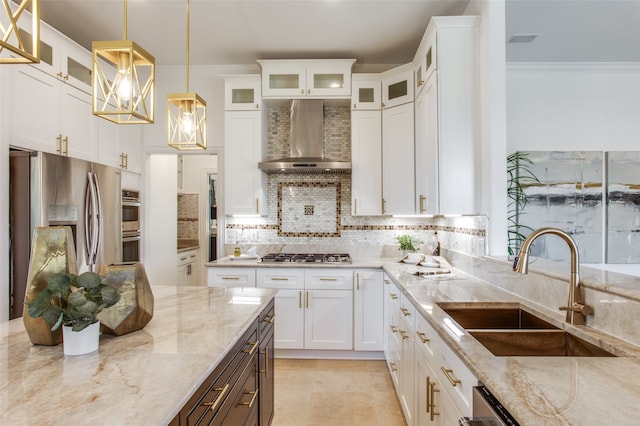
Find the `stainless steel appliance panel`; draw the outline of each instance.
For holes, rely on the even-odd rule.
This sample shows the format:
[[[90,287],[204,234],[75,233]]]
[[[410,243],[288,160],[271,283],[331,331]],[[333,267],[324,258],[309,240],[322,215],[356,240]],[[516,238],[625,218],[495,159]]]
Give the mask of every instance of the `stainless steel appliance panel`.
[[[74,235],[76,249],[78,272],[84,272],[89,270],[98,271],[101,265],[121,262],[121,194],[120,189],[121,175],[118,169],[67,157],[44,153],[39,153],[32,158],[31,171],[32,176],[31,205],[32,226],[70,226]],[[98,184],[94,187],[88,184],[90,180]],[[97,255],[91,252],[92,248],[97,249]],[[87,245],[86,236],[92,237]],[[91,206],[88,212],[86,205]]]

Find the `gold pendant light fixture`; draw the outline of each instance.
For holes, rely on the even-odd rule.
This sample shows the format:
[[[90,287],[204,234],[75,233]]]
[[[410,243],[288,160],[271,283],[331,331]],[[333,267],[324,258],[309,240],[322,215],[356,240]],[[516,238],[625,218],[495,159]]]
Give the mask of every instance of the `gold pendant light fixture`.
[[[167,103],[168,145],[180,150],[187,150],[206,149],[206,103],[197,93],[189,93],[189,52],[190,30],[190,0],[187,0],[187,26],[186,49],[186,93],[167,94]]]
[[[0,12],[0,63],[40,63],[40,4],[39,0],[23,0],[16,5],[12,0],[0,0],[1,9]],[[31,25],[26,25],[28,22],[27,14],[23,15],[29,5],[31,5]],[[30,34],[20,27],[25,26],[32,32]]]
[[[155,67],[155,58],[133,41],[127,39],[127,0],[124,0],[124,23],[123,40],[111,41],[93,41],[92,46],[93,55],[92,72],[93,114],[119,124],[129,124],[154,123]]]

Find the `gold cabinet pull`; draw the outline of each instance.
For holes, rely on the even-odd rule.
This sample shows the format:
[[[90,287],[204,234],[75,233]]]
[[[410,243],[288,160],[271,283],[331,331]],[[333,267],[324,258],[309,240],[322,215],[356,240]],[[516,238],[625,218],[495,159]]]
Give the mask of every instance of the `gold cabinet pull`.
[[[458,384],[462,383],[460,379],[457,379],[453,377],[453,369],[447,369],[443,366],[442,365],[441,370],[445,375],[448,380],[453,387],[454,387]]]
[[[393,372],[397,371],[396,364],[392,362],[390,364],[391,369]]]
[[[228,392],[230,386],[227,382],[227,384],[225,384],[223,388],[214,388],[214,392],[215,391],[221,392],[220,393],[216,399],[212,402],[206,402],[201,405],[205,406],[209,406],[211,411],[215,411],[215,410],[222,401],[227,392]]]
[[[356,278],[357,286],[357,290],[360,290],[360,275],[358,272],[356,275],[357,280]]]
[[[259,198],[256,198],[256,213],[259,213]]]
[[[422,195],[420,195],[419,198],[419,211],[420,213],[424,213],[425,212],[424,203],[425,199],[426,201],[426,197]]]
[[[382,198],[381,212],[384,216],[385,212],[385,204],[386,202],[384,198]],[[384,104],[383,105],[384,107]]]
[[[403,308],[400,309],[403,315],[405,316],[409,316],[412,314],[407,310],[409,309]]]
[[[288,281],[289,279],[285,277],[274,277],[270,279],[273,281]]]
[[[390,326],[392,333],[396,333],[398,330],[398,328],[396,326],[392,325],[390,325]]]
[[[426,334],[422,332],[417,331],[416,333],[417,335],[420,339],[422,343],[426,343],[430,341],[430,339],[426,337]]]
[[[309,308],[309,293],[308,291],[304,292],[306,293],[306,308]]]
[[[427,389],[427,393],[430,394],[430,399],[431,403],[429,407],[428,406],[428,411],[430,411],[430,420],[433,421],[435,416],[440,415],[440,413],[435,411],[435,400],[434,393],[439,392],[441,392],[439,390],[435,388],[436,384],[436,382],[431,382],[429,383],[430,389]]]
[[[64,149],[63,155],[68,156],[69,153],[68,148],[69,144],[69,140],[68,136],[65,136],[63,139],[65,148]]]
[[[400,330],[400,334],[403,340],[407,339],[408,337],[409,339],[409,336],[405,330]]]
[[[258,394],[259,389],[257,389],[253,392],[246,392],[243,394],[248,395],[253,395],[250,401],[239,404],[240,405],[245,405],[249,407],[247,408],[251,408],[255,402],[256,399]]]
[[[390,293],[390,296],[392,300],[395,300],[399,297],[396,294],[392,293]]]
[[[263,319],[263,323],[264,322],[271,324],[274,323],[274,322],[276,315],[274,314],[267,318]]]
[[[321,278],[318,280],[323,281],[331,281],[333,282],[338,281],[337,278]]]
[[[239,277],[221,277],[222,280],[232,280],[236,281],[240,279]]]
[[[265,374],[265,378],[268,378],[269,372],[269,348],[270,347],[266,346],[264,352],[260,352],[263,353],[265,356],[265,368],[264,370],[260,370],[260,373],[264,373]]]
[[[302,305],[302,291],[299,291],[299,308],[300,308],[304,307]]]
[[[62,154],[62,134],[59,134],[56,138],[57,144],[57,148],[56,152],[60,154]]]
[[[245,349],[241,351],[250,355],[252,355],[259,344],[259,341],[254,341],[256,342],[248,342],[244,345],[251,345],[253,346],[249,349]]]
[[[419,88],[420,87],[424,84],[424,81],[423,80],[419,80],[417,84]]]
[[[354,207],[354,211],[353,214],[356,215],[357,215],[357,199],[354,198],[353,203]],[[355,108],[355,103],[354,105],[354,110]]]
[[[390,280],[384,279],[383,281],[385,285],[389,285],[390,284]]]
[[[428,375],[426,378],[426,388],[425,386],[426,392],[425,391],[426,397],[426,413],[429,413],[430,411],[431,406],[430,399],[430,378]]]

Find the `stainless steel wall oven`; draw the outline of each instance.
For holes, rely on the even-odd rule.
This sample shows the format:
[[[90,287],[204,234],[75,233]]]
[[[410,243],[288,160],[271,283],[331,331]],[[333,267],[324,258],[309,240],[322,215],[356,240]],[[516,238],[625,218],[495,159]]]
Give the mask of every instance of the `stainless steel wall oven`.
[[[123,189],[122,192],[122,262],[136,262],[140,261],[140,242],[141,238],[140,223],[140,198],[139,191],[135,190]]]

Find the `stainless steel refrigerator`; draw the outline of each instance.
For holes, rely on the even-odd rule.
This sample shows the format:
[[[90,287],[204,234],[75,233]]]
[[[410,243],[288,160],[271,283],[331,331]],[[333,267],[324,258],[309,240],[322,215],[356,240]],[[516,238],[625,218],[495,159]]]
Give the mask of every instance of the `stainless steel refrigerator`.
[[[11,289],[16,309],[21,309],[20,300],[26,288],[26,270],[29,254],[23,247],[30,247],[30,239],[36,226],[70,226],[73,232],[77,257],[78,272],[93,271],[98,273],[100,266],[122,262],[121,219],[121,173],[119,169],[72,158],[39,152],[30,154],[28,163],[18,155],[10,155],[11,167],[17,172],[10,175],[10,186],[14,188],[29,188],[29,194],[23,189],[11,193],[11,209],[10,222],[19,222],[15,216],[24,215],[28,210],[29,220],[28,234],[25,227],[11,231]],[[18,184],[19,179],[24,181],[28,177],[28,184]]]

